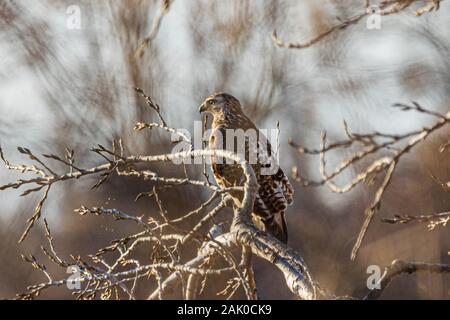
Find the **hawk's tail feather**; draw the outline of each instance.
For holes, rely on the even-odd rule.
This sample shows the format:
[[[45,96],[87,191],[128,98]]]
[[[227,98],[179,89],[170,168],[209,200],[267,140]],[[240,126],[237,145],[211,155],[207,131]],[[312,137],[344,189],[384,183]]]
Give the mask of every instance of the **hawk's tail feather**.
[[[283,243],[287,244],[288,238],[287,226],[286,224],[284,210],[277,213],[269,216],[270,217],[262,218],[261,216],[253,215],[255,224],[261,230],[270,234],[275,237]]]

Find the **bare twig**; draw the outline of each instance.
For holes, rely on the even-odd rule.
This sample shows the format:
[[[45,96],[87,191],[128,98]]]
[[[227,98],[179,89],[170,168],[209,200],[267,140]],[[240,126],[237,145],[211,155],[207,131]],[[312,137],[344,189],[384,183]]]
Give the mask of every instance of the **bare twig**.
[[[392,218],[382,218],[382,222],[393,224],[399,223],[401,224],[405,224],[414,222],[419,223],[427,223],[427,227],[429,231],[433,230],[439,225],[446,226],[450,219],[450,212],[444,212],[440,213],[426,215],[413,216],[407,215],[396,215]]]
[[[432,264],[420,262],[407,262],[400,260],[394,260],[391,265],[386,267],[384,273],[382,277],[375,288],[370,291],[364,299],[370,300],[379,298],[383,292],[388,286],[393,279],[402,274],[406,273],[411,274],[417,272],[444,273],[450,273],[450,265],[442,264]],[[380,288],[378,289],[376,287]]]
[[[153,22],[150,31],[146,37],[141,41],[138,47],[135,52],[135,56],[140,59],[144,54],[145,53],[145,49],[147,49],[151,42],[156,36],[158,32],[163,18],[168,12],[173,1],[174,0],[162,0],[159,12],[153,19]]]
[[[373,13],[369,10],[369,4],[366,0],[364,10],[346,19],[339,19],[340,23],[330,27],[321,33],[311,39],[304,42],[300,42],[296,43],[292,42],[286,42],[279,37],[276,30],[273,31],[271,37],[274,44],[281,48],[294,49],[302,49],[311,47],[325,38],[334,33],[347,28],[352,25],[356,25],[358,23],[364,18],[369,16]],[[378,14],[385,16],[396,14],[410,6],[413,2],[417,2],[421,0],[393,0],[395,1],[383,0],[378,7],[379,11]],[[413,12],[414,16],[419,16],[425,13],[428,13],[434,10],[438,10],[442,0],[430,0],[427,4]]]
[[[401,159],[410,151],[434,133],[450,123],[450,112],[443,114],[426,109],[414,101],[411,105],[401,104],[396,104],[392,106],[405,112],[413,111],[434,117],[437,121],[433,124],[408,133],[399,135],[376,132],[364,134],[350,132],[344,120],[344,129],[347,139],[327,145],[326,140],[326,131],[321,134],[321,145],[319,149],[310,149],[302,147],[290,140],[290,145],[296,148],[299,154],[309,154],[314,155],[319,154],[320,160],[319,170],[321,175],[321,181],[311,181],[299,175],[297,167],[293,167],[294,178],[304,186],[317,186],[326,185],[333,193],[347,193],[363,182],[369,182],[378,176],[384,173],[384,177],[376,192],[371,205],[367,208],[364,221],[352,250],[351,259],[355,259],[371,221],[381,205],[382,198],[394,174],[396,168]],[[342,186],[335,184],[333,180],[349,167],[358,163],[372,155],[385,151],[389,155],[383,155],[372,161],[362,170],[358,173],[347,183]],[[358,144],[363,146],[361,150],[353,153],[350,157],[341,161],[331,173],[327,172],[325,155],[334,150],[345,149]]]

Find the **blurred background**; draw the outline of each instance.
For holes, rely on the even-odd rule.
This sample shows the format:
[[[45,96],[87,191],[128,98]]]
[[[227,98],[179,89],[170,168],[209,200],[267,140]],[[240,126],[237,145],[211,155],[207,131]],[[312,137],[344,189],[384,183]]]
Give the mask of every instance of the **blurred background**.
[[[27,147],[39,153],[63,153],[66,146],[73,148],[78,166],[88,167],[103,161],[87,150],[98,143],[108,145],[113,138],[122,137],[128,150],[137,154],[154,154],[171,150],[167,135],[155,131],[133,132],[134,122],[156,120],[155,116],[133,92],[132,87],[140,87],[160,105],[164,116],[171,126],[193,130],[193,121],[201,119],[196,109],[205,97],[215,91],[224,91],[238,97],[247,113],[260,128],[274,128],[280,120],[281,138],[281,165],[288,173],[293,165],[298,166],[302,176],[319,179],[318,157],[298,155],[287,143],[289,137],[307,147],[319,148],[321,130],[327,130],[329,142],[344,138],[342,123],[344,118],[353,132],[405,133],[435,122],[433,118],[413,112],[406,113],[390,107],[393,103],[416,101],[429,109],[444,113],[450,109],[450,55],[449,2],[444,0],[439,11],[414,18],[410,11],[382,18],[381,30],[368,30],[364,21],[332,35],[310,48],[302,50],[281,49],[275,46],[270,36],[274,28],[285,41],[306,41],[343,19],[363,10],[362,1],[352,0],[251,1],[227,0],[172,1],[156,35],[140,57],[135,54],[140,41],[146,37],[161,9],[161,0],[110,1],[64,0],[18,1],[0,0],[0,143],[12,163],[23,162],[16,152],[15,146]],[[369,265],[384,266],[396,258],[449,264],[450,239],[448,226],[429,232],[424,224],[392,225],[381,223],[379,218],[402,214],[417,215],[449,211],[449,194],[431,178],[432,174],[448,182],[450,175],[449,152],[439,153],[437,148],[449,139],[449,130],[445,128],[403,158],[355,261],[350,261],[350,252],[364,218],[364,210],[370,203],[377,187],[362,185],[345,195],[332,194],[326,187],[306,188],[296,185],[295,203],[287,212],[291,246],[303,255],[314,277],[325,289],[337,295],[362,296],[366,291],[366,270]],[[87,191],[96,181],[90,178],[60,184],[53,188],[42,213],[50,222],[58,251],[64,256],[90,254],[120,235],[135,231],[131,224],[113,222],[106,217],[80,217],[72,211],[82,205],[113,207],[139,215],[156,216],[155,202],[149,199],[133,202],[137,193],[153,189],[151,184],[135,179],[112,179],[95,191]],[[17,243],[39,199],[36,194],[22,199],[18,190],[0,191],[0,298],[8,298],[45,279],[20,258],[20,253],[34,253],[42,259],[39,247],[45,242],[41,220],[23,243]],[[381,297],[388,299],[450,299],[450,276],[415,274],[398,277]],[[274,299],[292,299],[279,271],[258,259],[255,270],[260,297]],[[179,211],[193,208],[208,196],[195,189],[179,188],[163,194],[163,200],[170,214],[180,216]],[[68,8],[74,5],[80,9],[81,29],[67,28]],[[0,185],[18,179],[19,175],[0,167]],[[351,149],[328,155],[329,168],[351,153]],[[70,292],[63,288],[46,292],[45,298],[70,298]],[[336,181],[348,181],[359,168],[351,168]],[[159,166],[159,172],[174,175],[174,168]],[[201,177],[201,167],[188,168],[191,175]],[[64,278],[64,271],[54,269]]]

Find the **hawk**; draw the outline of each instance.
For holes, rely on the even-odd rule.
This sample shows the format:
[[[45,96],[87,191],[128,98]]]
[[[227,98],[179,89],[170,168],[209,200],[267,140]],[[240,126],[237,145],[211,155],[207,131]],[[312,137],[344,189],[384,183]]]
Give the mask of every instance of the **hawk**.
[[[234,97],[225,93],[217,93],[207,97],[200,107],[199,111],[212,114],[213,118],[209,140],[209,149],[223,149],[243,155],[241,151],[245,152],[245,159],[251,164],[256,176],[259,186],[253,209],[252,219],[258,228],[274,236],[282,242],[287,243],[287,229],[285,219],[285,210],[293,201],[293,189],[287,177],[278,165],[271,153],[272,149],[270,144],[261,132],[243,112],[239,101]],[[224,160],[220,161],[212,157],[212,170],[218,185],[222,187],[244,186],[245,180],[242,169],[238,164],[228,163]],[[239,145],[238,134],[233,135],[233,141],[226,141],[231,137],[226,132],[256,132],[257,139],[250,139],[245,135],[244,142]],[[239,204],[242,200],[242,193],[233,193],[233,199]],[[268,166],[277,168],[270,174],[263,174],[262,170]],[[257,155],[252,158],[253,152]],[[233,149],[229,149],[230,144]],[[248,161],[253,159],[257,161]]]

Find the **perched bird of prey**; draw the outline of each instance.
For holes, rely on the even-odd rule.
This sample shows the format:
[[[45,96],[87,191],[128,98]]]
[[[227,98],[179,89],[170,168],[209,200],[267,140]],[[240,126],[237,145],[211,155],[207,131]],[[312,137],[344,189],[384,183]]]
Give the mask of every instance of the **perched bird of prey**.
[[[211,113],[213,117],[209,145],[209,149],[222,149],[241,154],[253,167],[259,186],[254,205],[252,218],[258,228],[273,235],[281,241],[287,244],[287,229],[285,219],[285,210],[293,201],[293,189],[287,177],[279,167],[272,153],[272,147],[263,134],[243,112],[240,102],[231,95],[224,93],[217,93],[208,97],[201,105],[199,111]],[[224,161],[219,162],[213,156],[212,161],[212,169],[218,185],[222,187],[243,186],[246,181],[241,167],[237,164],[228,163]],[[256,133],[258,139],[250,139],[246,135],[245,143],[234,136],[232,142],[229,135],[227,135],[227,131],[242,132]],[[277,168],[270,174],[262,174],[263,169],[268,166]],[[237,204],[242,200],[242,193],[231,194]],[[257,154],[256,159],[252,155]]]

